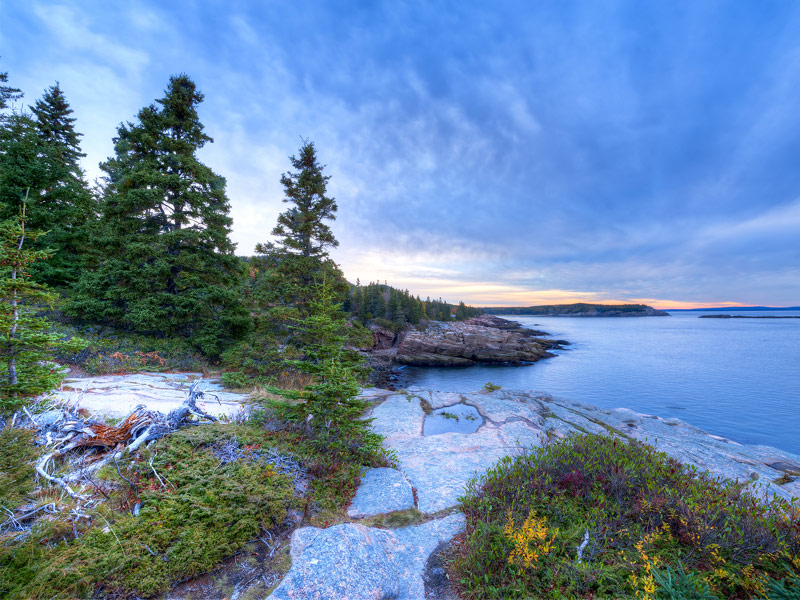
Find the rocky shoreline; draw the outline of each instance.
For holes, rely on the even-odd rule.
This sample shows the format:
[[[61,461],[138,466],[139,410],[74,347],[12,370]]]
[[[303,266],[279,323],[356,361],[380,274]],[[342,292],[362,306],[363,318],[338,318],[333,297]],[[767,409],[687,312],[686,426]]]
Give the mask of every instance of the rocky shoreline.
[[[606,410],[532,391],[506,390],[457,393],[411,388],[400,393],[381,389],[364,390],[361,396],[371,404],[367,416],[372,418],[372,428],[385,437],[385,446],[397,454],[397,468],[370,469],[365,473],[348,512],[349,522],[326,529],[308,527],[295,530],[291,543],[292,567],[271,597],[279,600],[312,597],[322,599],[356,598],[441,599],[453,597],[444,578],[436,576],[436,550],[464,530],[464,518],[457,510],[458,500],[470,478],[489,469],[498,459],[574,433],[601,433],[645,442],[687,464],[709,471],[712,475],[739,481],[767,497],[775,495],[788,499],[800,497],[800,457],[772,447],[743,445],[701,430],[679,420],[637,413],[625,408]],[[473,433],[423,434],[425,420],[431,411],[462,404],[476,408],[482,423]],[[419,524],[393,529],[369,526],[362,520],[403,510],[419,515]]]
[[[373,347],[369,354],[369,363],[375,373],[372,383],[384,385],[390,382],[393,368],[399,365],[426,366],[469,366],[479,364],[499,364],[522,365],[555,356],[551,351],[563,348],[569,341],[549,339],[546,332],[524,328],[516,322],[490,315],[481,315],[465,321],[447,322],[428,322],[423,329],[408,329],[396,333],[377,324],[369,325],[373,335]]]

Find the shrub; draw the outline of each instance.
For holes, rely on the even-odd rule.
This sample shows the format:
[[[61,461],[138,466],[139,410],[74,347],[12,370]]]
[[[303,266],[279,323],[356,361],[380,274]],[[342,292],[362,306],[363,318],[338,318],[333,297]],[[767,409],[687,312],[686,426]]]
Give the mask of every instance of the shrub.
[[[204,371],[209,361],[197,353],[188,341],[180,338],[157,338],[134,334],[110,328],[92,327],[83,327],[79,328],[62,323],[54,324],[54,330],[67,337],[79,333],[81,338],[87,342],[86,347],[77,352],[63,351],[56,353],[56,358],[61,362],[79,367],[91,375],[97,375],[145,370],[150,371]]]
[[[597,435],[574,436],[514,458],[504,458],[485,475],[472,481],[460,503],[467,518],[467,535],[452,566],[467,598],[528,598],[595,597],[666,598],[691,592],[696,597],[750,598],[763,596],[771,583],[800,571],[800,524],[796,507],[779,499],[767,501],[743,485],[714,478],[682,464],[645,444]]]
[[[250,386],[254,380],[244,373],[236,371],[223,373],[221,376],[221,381],[224,386],[228,388],[244,388]]]
[[[22,502],[33,489],[34,485],[34,472],[33,463],[40,453],[33,445],[33,432],[26,429],[6,427],[0,431],[0,509],[12,509]]]
[[[484,384],[483,389],[488,392],[493,392],[502,389],[502,386],[494,384],[491,382],[486,382],[488,383]]]

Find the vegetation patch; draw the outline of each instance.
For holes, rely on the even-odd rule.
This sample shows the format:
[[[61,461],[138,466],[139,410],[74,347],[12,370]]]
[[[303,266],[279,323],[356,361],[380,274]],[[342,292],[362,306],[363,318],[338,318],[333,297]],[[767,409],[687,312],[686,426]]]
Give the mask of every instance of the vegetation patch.
[[[740,484],[722,480],[688,467],[644,444],[598,435],[576,435],[520,456],[502,459],[491,471],[470,483],[460,505],[467,518],[466,535],[450,565],[465,598],[797,598],[800,593],[800,516],[796,506],[779,499],[767,501]]]
[[[26,429],[6,427],[0,431],[0,509],[10,510],[17,507],[34,489],[34,471],[33,464],[39,455],[38,449],[33,445],[33,433]]]
[[[282,530],[289,508],[303,506],[304,502],[296,493],[297,470],[286,466],[297,463],[285,436],[271,436],[258,426],[221,424],[181,430],[162,439],[120,469],[119,476],[113,467],[101,470],[98,488],[109,500],[86,512],[89,519],[68,521],[69,507],[60,502],[60,514],[40,520],[29,533],[4,532],[0,553],[0,595],[5,598],[89,597],[100,593],[105,597],[150,596],[170,588],[174,583],[204,573],[244,547],[247,542],[267,532]],[[283,455],[289,460],[276,460]]]
[[[52,314],[54,319],[53,330],[67,338],[78,336],[87,344],[78,352],[59,351],[55,355],[58,361],[79,368],[91,375],[97,375],[143,371],[182,371],[205,372],[209,369],[209,360],[201,355],[186,339],[180,337],[164,338],[135,334],[111,327],[91,326],[81,326],[65,323],[63,315],[59,311]]]

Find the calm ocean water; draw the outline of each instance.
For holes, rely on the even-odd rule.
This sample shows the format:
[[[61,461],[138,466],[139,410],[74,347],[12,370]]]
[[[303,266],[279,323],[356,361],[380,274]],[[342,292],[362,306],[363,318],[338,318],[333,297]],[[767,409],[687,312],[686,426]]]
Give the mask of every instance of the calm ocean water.
[[[556,357],[527,366],[480,366],[461,368],[405,368],[399,384],[404,387],[415,385],[446,391],[475,391],[490,381],[505,388],[539,390],[557,397],[585,402],[606,408],[626,407],[639,412],[679,418],[698,427],[741,443],[771,445],[800,455],[800,319],[698,319],[698,315],[712,313],[676,312],[669,317],[621,318],[570,318],[515,316],[508,317],[528,327],[542,330],[572,343]],[[799,312],[736,313],[751,315],[795,315]]]

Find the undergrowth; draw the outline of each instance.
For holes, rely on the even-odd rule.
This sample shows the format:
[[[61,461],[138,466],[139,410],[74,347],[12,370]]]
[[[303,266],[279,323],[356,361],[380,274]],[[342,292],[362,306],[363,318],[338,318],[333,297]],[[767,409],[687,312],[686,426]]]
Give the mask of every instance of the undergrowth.
[[[55,355],[59,362],[80,368],[90,375],[131,372],[143,370],[152,371],[187,371],[204,372],[209,368],[210,360],[198,353],[188,340],[181,338],[163,338],[134,334],[109,327],[95,326],[78,326],[57,322],[54,326],[55,331],[68,337],[78,335],[87,342],[87,346],[78,353],[62,353]]]
[[[0,534],[0,597],[12,599],[113,597],[148,597],[167,590],[177,582],[207,572],[266,531],[286,530],[288,510],[293,507],[308,514],[323,510],[340,510],[351,499],[361,466],[353,463],[336,463],[319,451],[296,428],[277,425],[270,411],[258,413],[248,424],[216,424],[183,429],[164,438],[120,468],[121,479],[113,465],[98,472],[97,492],[108,498],[88,513],[90,518],[73,522],[68,516],[72,500],[55,496],[60,514],[40,519],[26,538],[13,531]],[[298,460],[311,480],[308,490],[296,489],[292,479],[260,456],[267,447]],[[218,449],[224,443],[235,443],[241,458],[227,462],[220,457]],[[23,492],[30,492],[22,480],[33,481],[28,471],[20,470],[17,502]],[[138,503],[138,516],[131,512]]]
[[[6,427],[0,431],[0,508],[6,510],[16,508],[34,490],[34,469],[33,464],[39,455],[39,451],[33,444],[33,433],[26,429]]]
[[[467,532],[451,565],[464,598],[769,598],[774,600],[800,597],[797,575],[800,571],[800,519],[796,506],[777,499],[768,502],[743,485],[717,479],[682,464],[644,444],[596,435],[574,436],[514,458],[504,458],[484,476],[471,482],[460,504],[467,518]]]

